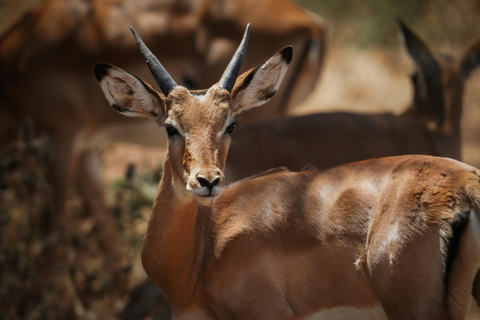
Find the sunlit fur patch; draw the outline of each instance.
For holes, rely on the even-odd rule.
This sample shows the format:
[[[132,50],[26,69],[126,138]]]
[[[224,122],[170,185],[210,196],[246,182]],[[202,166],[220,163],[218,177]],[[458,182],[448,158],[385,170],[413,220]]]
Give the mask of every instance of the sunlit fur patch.
[[[314,314],[304,319],[307,320],[387,320],[387,317],[380,305],[379,306],[370,308],[339,307],[321,311]]]

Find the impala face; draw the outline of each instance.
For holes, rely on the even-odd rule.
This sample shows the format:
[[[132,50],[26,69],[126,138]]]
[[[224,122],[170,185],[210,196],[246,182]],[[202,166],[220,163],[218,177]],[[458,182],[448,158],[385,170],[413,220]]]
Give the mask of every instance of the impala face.
[[[181,159],[181,161],[172,161],[172,171],[174,178],[183,184],[189,192],[193,193],[200,205],[210,205],[223,189],[225,184],[224,167],[235,123],[230,106],[231,97],[227,90],[222,89],[218,84],[206,91],[198,92],[190,92],[185,88],[178,86],[171,92],[165,102],[167,113],[167,118],[163,124],[168,136],[168,148],[170,159]]]
[[[293,54],[293,47],[286,47],[259,66],[237,77],[247,44],[249,25],[247,27],[243,40],[219,82],[206,90],[190,91],[176,84],[157,59],[148,49],[135,32],[132,30],[142,53],[163,94],[158,93],[149,85],[137,77],[112,65],[100,64],[95,65],[95,74],[107,100],[116,111],[129,116],[150,117],[165,128],[168,138],[168,153],[165,161],[172,185],[177,192],[187,191],[193,195],[200,205],[207,206],[212,205],[225,186],[224,167],[231,140],[231,136],[236,124],[233,117],[244,110],[262,105],[272,97],[278,89],[284,77]]]

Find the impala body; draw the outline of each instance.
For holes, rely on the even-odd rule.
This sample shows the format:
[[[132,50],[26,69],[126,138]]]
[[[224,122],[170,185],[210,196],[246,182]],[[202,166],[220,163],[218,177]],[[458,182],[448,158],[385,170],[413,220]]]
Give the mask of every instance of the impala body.
[[[462,100],[465,83],[471,73],[479,66],[480,42],[473,44],[455,65],[453,59],[438,59],[423,41],[400,21],[401,35],[407,51],[415,64],[416,70],[412,76],[413,92],[413,102],[402,114],[394,115],[389,113],[377,114],[362,114],[342,112],[320,113],[267,121],[248,125],[234,135],[226,167],[226,174],[229,181],[235,181],[277,166],[284,166],[294,170],[300,170],[307,165],[315,165],[319,170],[351,162],[374,158],[407,154],[424,154],[461,159],[461,123],[463,104]]]
[[[477,273],[480,267],[480,171],[455,160],[425,156],[402,156],[355,163],[320,172],[313,168],[296,174],[280,167],[225,187],[224,167],[237,114],[266,102],[277,91],[292,57],[292,47],[287,47],[259,66],[237,77],[248,37],[248,26],[244,38],[219,82],[205,91],[189,91],[176,83],[134,31],[135,38],[162,92],[156,92],[151,86],[132,74],[107,64],[96,64],[95,74],[106,98],[114,109],[126,115],[147,117],[164,126],[169,137],[163,173],[142,248],[142,263],[149,277],[162,290],[172,306],[174,319],[464,319],[472,295],[479,302]]]
[[[258,178],[245,180],[226,189],[207,214],[212,221],[210,251],[204,259],[208,282],[204,284],[217,305],[222,305],[221,314],[241,314],[246,319],[306,318],[314,315],[319,319],[339,318],[344,319],[386,319],[385,312],[389,319],[463,319],[480,263],[480,241],[478,208],[480,171],[452,160],[419,156],[404,156],[363,162],[343,166],[321,173],[313,169],[298,173],[280,170]],[[200,208],[198,215],[206,214]]]

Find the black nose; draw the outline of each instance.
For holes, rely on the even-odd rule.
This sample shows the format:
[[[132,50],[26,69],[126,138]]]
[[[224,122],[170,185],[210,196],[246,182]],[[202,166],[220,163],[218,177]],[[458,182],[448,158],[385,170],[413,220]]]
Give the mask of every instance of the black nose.
[[[213,187],[214,187],[218,185],[220,181],[220,177],[216,177],[213,181],[210,181],[205,178],[201,176],[198,176],[197,179],[202,187],[206,187],[211,191]]]

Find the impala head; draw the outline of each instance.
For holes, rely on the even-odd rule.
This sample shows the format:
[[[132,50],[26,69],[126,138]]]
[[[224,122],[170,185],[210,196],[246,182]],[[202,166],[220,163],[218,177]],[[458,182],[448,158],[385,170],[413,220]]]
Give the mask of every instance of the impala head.
[[[435,57],[424,42],[400,20],[398,20],[402,37],[406,48],[415,65],[415,70],[412,76],[412,80],[414,92],[412,111],[421,117],[426,123],[428,127],[441,134],[459,134],[462,109],[462,98],[465,82],[471,73],[480,63],[480,42],[478,42],[471,47],[457,64],[451,56],[445,55],[439,57]]]
[[[189,91],[175,82],[134,31],[132,31],[151,71],[162,92],[157,92],[149,85],[135,76],[114,66],[103,64],[95,65],[95,74],[107,100],[116,111],[129,116],[149,117],[165,128],[168,136],[168,158],[171,168],[172,182],[183,184],[186,190],[192,193],[201,205],[211,205],[223,189],[225,182],[223,173],[232,133],[236,124],[235,117],[239,113],[267,102],[277,90],[286,72],[292,57],[292,47],[286,47],[264,63],[246,72],[237,78],[247,44],[249,25],[247,28],[243,40],[219,82],[206,90]]]

